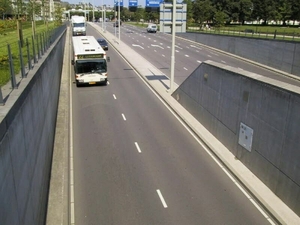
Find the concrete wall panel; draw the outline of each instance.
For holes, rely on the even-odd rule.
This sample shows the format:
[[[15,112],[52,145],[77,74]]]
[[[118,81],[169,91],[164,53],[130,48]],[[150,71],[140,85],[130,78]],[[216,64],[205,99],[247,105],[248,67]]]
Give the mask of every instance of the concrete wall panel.
[[[5,135],[1,141],[0,144],[0,183],[0,191],[2,190],[7,174],[7,173],[11,172],[12,167],[11,162],[10,153],[10,149],[8,135]],[[2,205],[0,200],[0,209]],[[1,214],[1,210],[0,212]]]
[[[294,74],[299,75],[300,77],[300,62],[299,64],[300,60],[300,44],[298,44],[294,46],[293,58],[292,65],[292,69],[291,73]]]
[[[296,42],[283,41],[270,39],[257,39],[249,37],[239,36],[226,36],[217,34],[191,33],[177,33],[176,36],[185,38],[226,52],[260,63],[294,75],[300,76],[300,43]]]
[[[283,145],[283,151],[281,156],[282,160],[280,161],[285,162],[290,162],[288,163],[281,163],[280,167],[283,173],[286,174],[290,174],[291,179],[295,182],[295,183],[300,184],[300,173],[299,175],[300,167],[300,157],[299,140],[299,138],[297,142],[293,141],[292,140],[287,138],[286,140],[285,138],[285,142]]]
[[[230,98],[228,98],[223,95],[221,95],[220,105],[219,106],[217,119],[225,126],[226,126],[228,130],[230,130],[232,133],[237,134],[239,131],[237,129],[239,126],[237,118],[238,118],[239,114],[239,106]]]
[[[277,88],[269,86],[265,86],[263,90],[261,98],[263,107],[260,113],[260,115],[261,119],[271,126],[275,128],[277,130],[282,131],[286,122],[287,118],[288,109],[289,103],[289,98],[290,94]]]
[[[18,88],[12,91],[7,100],[5,105],[0,107],[0,182],[0,208],[5,210],[0,210],[0,225],[22,225],[43,224],[45,223],[51,163],[57,112],[58,98],[62,68],[63,54],[65,42],[65,34],[62,35],[49,50],[47,55],[43,56],[35,66],[21,82]]]
[[[233,68],[211,61],[206,61],[199,66],[172,95],[181,104],[210,132],[220,141],[244,164],[293,210],[300,216],[300,203],[299,199],[300,193],[300,153],[299,149],[300,119],[300,89],[293,86],[259,76],[255,74]],[[238,144],[240,124],[241,122],[253,129],[253,135],[251,152]],[[199,99],[198,103],[195,99]]]
[[[258,148],[254,150],[256,151],[264,157],[268,159],[268,161],[274,165],[275,167],[279,167],[280,165],[282,148],[284,141],[284,137],[283,133],[275,129],[264,121],[262,120],[261,119],[259,129],[258,129],[254,132],[258,133],[256,141],[258,142]]]
[[[277,181],[276,193],[284,202],[288,202],[291,209],[292,208],[295,212],[299,212],[300,210],[300,204],[299,206],[300,199],[299,188],[299,184],[295,183],[292,179],[286,179],[286,174],[281,172],[277,174],[279,175]]]
[[[10,151],[12,164],[13,168],[13,173],[15,181],[16,188],[20,187],[20,181],[22,177],[22,174],[25,168],[26,157],[25,143],[23,130],[24,132],[23,122],[21,119],[21,114],[20,112],[15,116],[16,120],[14,120],[8,132],[9,143],[9,147]],[[19,140],[14,142],[10,140]]]
[[[18,209],[18,201],[17,201],[15,185],[14,180],[12,169],[8,169],[6,177],[5,180],[0,191],[0,201],[1,207],[0,214],[1,224],[18,225],[22,224],[21,221],[20,215]]]

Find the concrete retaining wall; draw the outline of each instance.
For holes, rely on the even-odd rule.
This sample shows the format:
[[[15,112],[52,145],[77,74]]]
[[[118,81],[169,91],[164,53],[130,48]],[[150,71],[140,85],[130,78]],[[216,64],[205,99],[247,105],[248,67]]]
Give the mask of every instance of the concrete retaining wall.
[[[255,74],[244,71],[240,71],[222,64],[210,61],[206,61],[199,66],[182,84],[172,95],[181,104],[219,140],[244,164],[299,216],[300,214],[300,146],[299,142],[300,126],[300,88],[280,82]],[[240,139],[240,128],[241,122],[253,130],[252,145],[250,151],[245,148],[238,143]],[[246,140],[250,140],[251,136],[249,135]]]
[[[35,68],[29,72],[28,76],[21,81],[19,88],[12,91],[4,106],[0,106],[0,182],[0,225],[23,225],[44,224],[45,220],[48,195],[50,168],[51,170],[52,153],[57,113],[58,97],[59,92],[65,41],[65,31],[62,36],[48,49],[46,54],[41,58]]]
[[[175,35],[181,37],[221,50],[253,61],[297,76],[300,76],[300,42],[295,42],[284,41],[265,39],[258,39],[243,37],[229,36],[213,34],[185,33],[179,33]]]

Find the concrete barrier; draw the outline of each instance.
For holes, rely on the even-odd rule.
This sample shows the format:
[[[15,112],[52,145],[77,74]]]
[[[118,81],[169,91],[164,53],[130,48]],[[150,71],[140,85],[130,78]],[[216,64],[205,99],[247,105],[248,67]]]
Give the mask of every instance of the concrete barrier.
[[[65,30],[62,35],[57,39],[42,57],[36,65],[20,83],[19,87],[10,93],[4,106],[0,106],[0,215],[0,225],[23,225],[44,224],[45,222],[49,185],[49,179],[52,160],[52,154],[57,113],[58,101],[58,97],[60,89],[60,81],[64,51],[65,39]]]
[[[223,51],[229,53],[242,57],[267,66],[273,68],[283,71],[287,73],[295,75],[300,77],[300,43],[298,42],[263,39],[250,38],[248,37],[207,34],[199,33],[179,33],[175,35],[180,37],[203,44]]]
[[[180,86],[172,95],[175,99],[197,119],[200,123],[224,145],[230,150],[233,155],[245,165],[284,202],[298,215],[300,215],[300,175],[299,171],[300,165],[299,137],[300,129],[300,88],[296,86],[291,85],[249,72],[236,69],[223,64],[210,61],[206,61],[199,66]],[[248,131],[243,130],[245,127]]]

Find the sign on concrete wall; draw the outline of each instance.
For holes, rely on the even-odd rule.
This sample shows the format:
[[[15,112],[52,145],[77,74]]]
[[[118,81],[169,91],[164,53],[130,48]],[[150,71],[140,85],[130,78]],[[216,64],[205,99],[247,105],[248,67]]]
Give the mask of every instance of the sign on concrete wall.
[[[160,4],[160,32],[171,33],[172,31],[172,22],[173,8],[173,4],[171,3],[162,3],[164,4]],[[186,14],[187,12],[186,7],[187,9],[186,4],[177,3],[176,6],[176,28],[175,32],[178,33],[185,33],[186,31]]]
[[[239,139],[238,143],[246,149],[251,152],[253,136],[253,129],[242,123],[240,124]]]

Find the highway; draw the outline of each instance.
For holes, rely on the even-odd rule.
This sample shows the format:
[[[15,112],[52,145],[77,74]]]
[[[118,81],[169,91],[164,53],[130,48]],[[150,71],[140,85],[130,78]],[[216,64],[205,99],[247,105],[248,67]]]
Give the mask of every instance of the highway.
[[[282,75],[281,73],[275,72],[248,62],[243,59],[239,59],[215,50],[201,46],[199,44],[187,41],[180,38],[176,38],[175,45],[175,78],[175,82],[180,85],[199,65],[202,62],[206,60],[210,60],[230,66],[239,70],[243,70],[255,73],[267,77],[280,81],[298,86],[300,86],[300,81]],[[171,52],[172,43],[171,40],[171,35],[162,33],[147,33],[145,28],[141,28],[126,24],[122,26],[120,37],[122,41],[131,47],[142,56],[148,60],[155,66],[163,72],[170,78]],[[108,23],[107,27],[107,31],[116,34],[116,38],[118,38],[118,33],[115,33],[115,28]],[[98,26],[102,26],[100,22]]]
[[[261,209],[250,201],[239,187],[221,167],[219,162],[210,155],[205,147],[184,125],[144,82],[117,52],[110,46],[107,54],[112,59],[108,66],[109,85],[105,86],[94,86],[77,88],[75,84],[73,70],[71,70],[71,100],[72,144],[74,175],[74,224],[83,225],[121,225],[157,225],[161,224],[180,225],[217,224],[269,224],[273,223]],[[170,37],[162,34],[148,34],[144,32],[136,33],[138,28],[123,26],[121,38],[136,51],[169,76],[170,60]],[[262,69],[250,64],[196,46],[187,48],[187,43],[183,41],[177,44],[175,80],[179,85],[197,66],[202,61],[211,58],[238,66],[242,69]],[[87,35],[100,36],[94,29],[88,27]],[[272,76],[278,76],[273,72],[265,71]],[[107,31],[114,32],[112,25]],[[188,49],[188,53],[183,52],[183,48]]]

